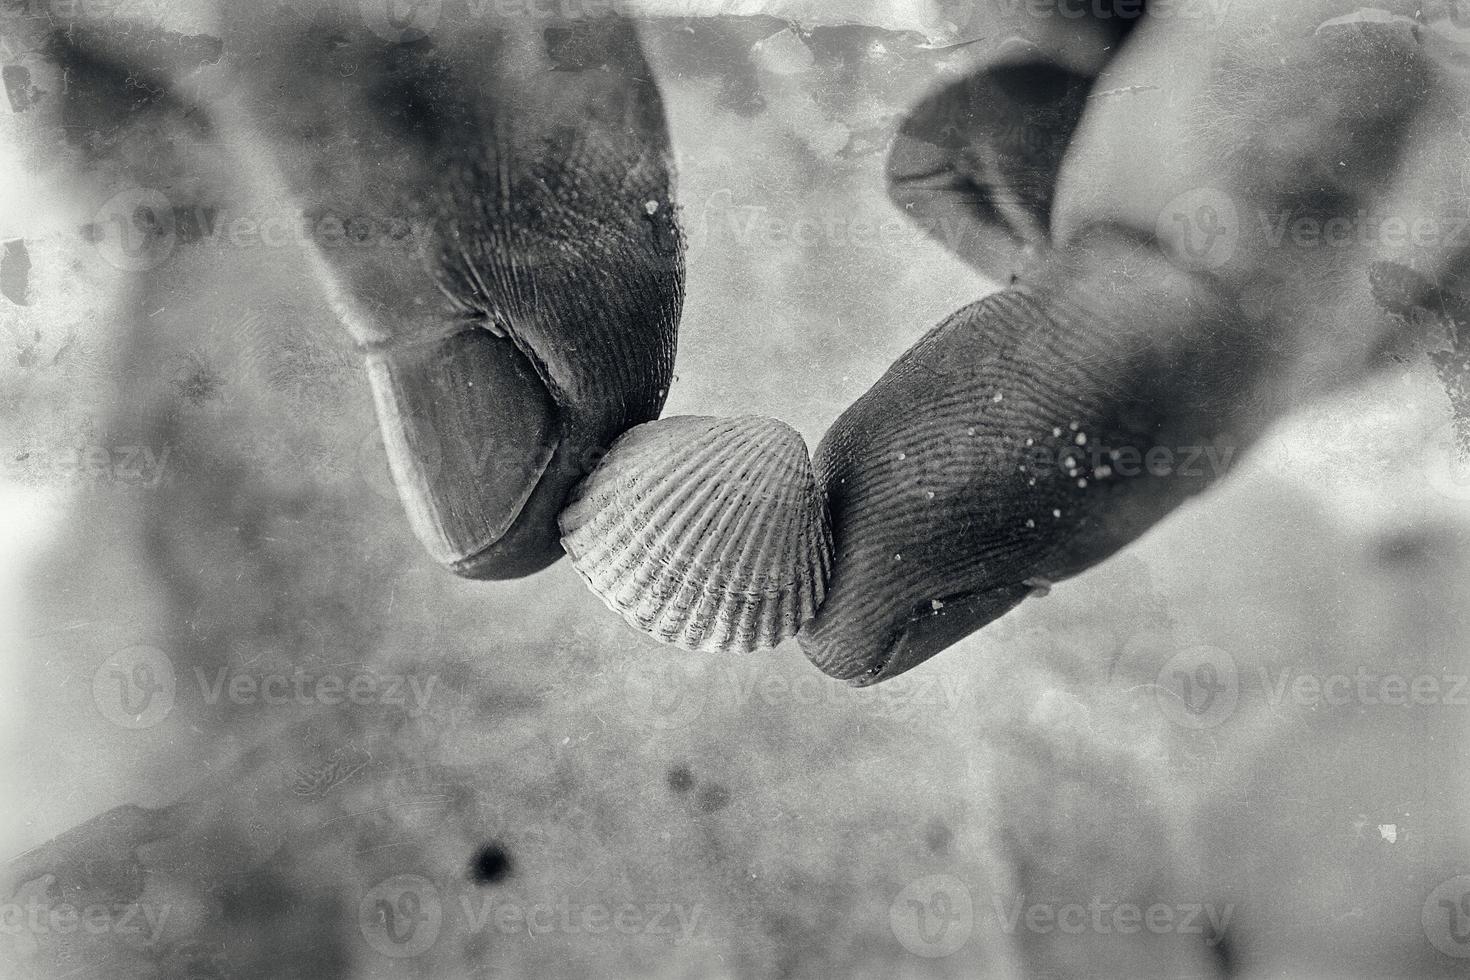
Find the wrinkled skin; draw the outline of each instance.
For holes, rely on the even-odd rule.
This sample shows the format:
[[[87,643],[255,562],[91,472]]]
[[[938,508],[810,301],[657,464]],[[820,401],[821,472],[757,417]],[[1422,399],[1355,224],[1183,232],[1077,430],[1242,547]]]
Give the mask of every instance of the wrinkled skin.
[[[321,276],[330,286],[335,308],[366,354],[389,449],[414,527],[435,557],[469,578],[503,578],[533,573],[561,555],[554,515],[599,450],[632,425],[657,417],[670,385],[684,274],[662,104],[632,26],[619,18],[586,22],[545,35],[534,22],[480,21],[447,31],[444,42],[386,43],[356,17],[324,14],[307,23],[260,22],[253,12],[227,12],[226,33],[240,39],[230,66],[246,91],[222,113],[241,141],[262,140],[291,197],[314,222],[328,215],[381,216],[408,226],[401,249],[317,249]],[[312,97],[278,99],[280,80],[288,78]],[[586,71],[573,68],[578,47],[590,55]],[[354,66],[346,79],[334,65]]]
[[[395,503],[351,480],[313,476],[314,458],[356,452],[370,411],[352,348],[367,346],[375,396],[443,381],[495,380],[501,400],[460,402],[396,448],[430,491],[458,493],[468,472],[490,489],[435,512],[488,511],[472,550],[451,539],[433,558],[476,576],[516,576],[555,560],[554,510],[607,437],[662,406],[681,291],[676,230],[626,215],[664,193],[660,124],[646,112],[627,128],[616,175],[588,166],[591,183],[641,173],[637,194],[580,197],[568,221],[606,230],[631,264],[567,299],[652,336],[635,397],[567,427],[564,396],[608,367],[586,351],[536,353],[514,282],[468,280],[441,236],[410,264],[396,248],[329,256],[191,252],[121,279],[110,315],[131,326],[121,354],[92,384],[68,374],[56,402],[98,397],[110,440],[173,445],[179,476],[148,496],[87,495],[37,582],[50,604],[42,628],[81,626],[34,658],[36,702],[85,715],[80,744],[33,745],[36,767],[115,770],[110,790],[50,800],[46,822],[75,830],[12,864],[14,885],[51,902],[167,905],[177,917],[158,943],[89,934],[16,943],[23,965],[45,977],[93,967],[113,976],[577,975],[1051,974],[1102,975],[1453,975],[1461,964],[1427,939],[1426,896],[1464,866],[1464,712],[1284,709],[1252,700],[1218,727],[1173,725],[1151,691],[1174,656],[1205,642],[1231,650],[1242,685],[1257,685],[1257,670],[1463,672],[1464,550],[1433,524],[1360,556],[1364,543],[1260,484],[1208,511],[1231,527],[1195,562],[1193,532],[1177,528],[1032,611],[1029,602],[952,663],[943,658],[913,677],[954,683],[966,710],[883,714],[879,702],[839,687],[816,703],[737,699],[719,664],[675,662],[609,624],[578,635],[558,605],[604,620],[554,569],[525,583],[467,587],[427,567]],[[1288,406],[1360,379],[1413,328],[1440,329],[1460,257],[1453,246],[1266,247],[1254,215],[1290,204],[1324,220],[1367,199],[1405,216],[1453,210],[1464,153],[1443,134],[1463,89],[1445,50],[1393,24],[1315,32],[1330,3],[1266,15],[1249,4],[1200,37],[1186,21],[1145,22],[1125,44],[1107,24],[1029,24],[1047,67],[1025,76],[1044,137],[1020,131],[1021,166],[966,149],[997,141],[968,93],[996,76],[916,86],[887,161],[893,199],[932,232],[950,212],[968,222],[943,240],[994,280],[1091,313],[1026,336],[950,320],[835,424],[817,452],[829,480],[865,478],[876,502],[898,481],[880,425],[931,417],[960,386],[906,385],[902,365],[926,358],[967,382],[976,343],[1035,397],[1013,426],[978,387],[962,406],[988,435],[1023,438],[1020,422],[1084,420],[1170,445],[1246,445]],[[179,29],[224,37],[220,67],[162,66],[181,94],[162,96],[162,77],[78,72],[68,103],[43,102],[22,123],[42,132],[63,104],[90,113],[36,153],[53,187],[166,186],[174,203],[308,197],[302,208],[410,216],[447,199],[486,264],[535,253],[539,203],[499,242],[493,169],[453,170],[479,144],[375,120],[384,70],[427,71],[419,48],[378,45],[358,26],[236,13]],[[942,516],[837,499],[840,557],[832,600],[802,642],[816,661],[856,680],[909,668],[1015,605],[1025,578],[1062,579],[1112,554],[1204,484],[1169,478],[1100,499],[1088,520],[997,566],[965,555],[1021,520],[1024,492],[999,507],[964,490],[998,485],[988,451],[967,462],[940,444],[944,466],[959,464]],[[182,696],[162,728],[122,733],[98,719],[85,690],[99,661],[140,640],[167,647],[182,680],[221,668],[322,671],[346,662],[440,678],[447,693],[426,714],[387,707],[264,712]],[[472,929],[454,914],[431,949],[406,963],[385,954],[360,905],[398,873],[429,879],[452,910],[463,897],[510,894],[520,901],[700,903],[710,916],[696,943]],[[587,99],[654,107],[636,46],[566,53],[550,108],[470,56],[483,38],[447,32],[428,58],[452,75],[453,133],[484,123],[476,94],[578,121]],[[1007,931],[992,910],[1017,901],[1084,905],[1091,900],[1232,908],[1226,939],[1200,932]],[[959,953],[928,960],[904,949],[888,913],[908,882],[947,873],[974,896],[976,931]],[[1157,237],[1162,204],[1203,184],[1222,189],[1248,217],[1233,255],[1199,271]],[[862,551],[893,528],[924,530],[901,575]],[[465,866],[489,839],[515,855],[510,881],[476,884]],[[743,681],[797,684],[811,669],[784,650],[785,660],[754,662]],[[1385,311],[1370,273],[1384,259],[1412,270]],[[500,42],[553,61],[546,34],[508,24]],[[952,307],[985,290],[951,265],[954,286],[924,286]],[[556,169],[566,144],[532,125],[530,158]],[[1267,611],[1247,628],[1210,608],[1217,593]],[[465,430],[496,443],[489,472],[452,443]],[[978,46],[965,69],[1018,58],[1016,47]],[[268,327],[217,317],[234,304],[270,310]],[[703,705],[692,721],[657,699],[670,689]],[[1018,192],[998,205],[974,189],[1001,178]],[[207,149],[184,157],[158,134],[182,132]],[[87,823],[97,800],[142,802]],[[1168,410],[1141,423],[1119,400]],[[1375,591],[1415,602],[1359,608]],[[1270,503],[1281,529],[1248,528]],[[952,164],[964,179],[912,180]],[[190,290],[203,277],[217,286],[207,304]],[[232,397],[212,398],[210,363]],[[513,434],[490,421],[530,420]]]

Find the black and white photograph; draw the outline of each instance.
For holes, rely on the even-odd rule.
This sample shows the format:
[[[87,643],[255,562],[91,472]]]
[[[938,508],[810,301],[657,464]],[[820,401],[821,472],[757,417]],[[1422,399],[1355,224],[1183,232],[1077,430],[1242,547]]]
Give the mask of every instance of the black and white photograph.
[[[1116,980],[1470,977],[1470,4],[1462,0],[0,0],[0,980]]]

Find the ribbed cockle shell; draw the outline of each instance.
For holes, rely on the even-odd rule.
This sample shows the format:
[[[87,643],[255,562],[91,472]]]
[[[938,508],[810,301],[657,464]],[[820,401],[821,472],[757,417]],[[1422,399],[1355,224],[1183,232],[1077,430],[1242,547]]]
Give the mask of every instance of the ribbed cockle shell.
[[[776,646],[814,616],[824,597],[833,554],[830,523],[803,438],[783,422],[764,417],[717,418],[688,416],[665,419],[633,427],[616,442],[595,472],[580,485],[560,517],[562,542],[576,570],[601,599],[635,628],[685,649],[712,652],[748,651]]]

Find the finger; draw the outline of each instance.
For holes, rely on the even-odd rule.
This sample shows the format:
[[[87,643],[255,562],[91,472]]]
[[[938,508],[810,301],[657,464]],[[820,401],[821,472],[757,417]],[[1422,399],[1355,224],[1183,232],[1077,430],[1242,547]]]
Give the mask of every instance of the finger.
[[[827,491],[838,547],[836,570],[820,615],[801,634],[801,644],[814,662],[833,675],[867,683],[895,675],[1018,604],[1044,577],[1034,565],[1038,531],[1056,533],[1054,507],[1036,508],[1059,469],[1014,488],[1009,473],[1022,465],[1028,451],[1054,444],[1050,423],[1013,444],[1000,419],[1033,422],[1037,407],[1025,401],[1042,397],[1053,357],[1041,351],[1057,334],[1049,314],[1028,301],[997,299],[962,310],[922,341],[830,429],[815,457],[819,477]],[[890,197],[911,219],[976,268],[1004,284],[1058,265],[1050,245],[1053,193],[1065,153],[1082,116],[1093,82],[1138,22],[1112,5],[1096,5],[1090,17],[1048,18],[997,15],[985,26],[1003,31],[1017,27],[1031,44],[996,46],[973,72],[936,92],[910,114],[893,143],[887,166]],[[992,573],[980,588],[974,587],[987,564]],[[1011,402],[991,401],[1010,387]],[[1006,503],[975,499],[994,493]]]
[[[1037,62],[992,66],[950,86],[925,101],[906,120],[895,139],[886,165],[891,200],[925,231],[983,273],[1002,283],[1010,283],[1047,248],[1052,191],[1064,151],[1078,122],[1091,79],[1060,67]]]
[[[1401,169],[1391,148],[1417,117],[1412,94],[1428,85],[1423,64],[1398,41],[1361,40],[1346,52],[1309,50],[1317,58],[1296,74],[1273,72],[1278,51],[1248,49],[1249,66],[1226,73],[1187,45],[1158,43],[1160,29],[1146,23],[1100,80],[1064,165],[1051,222],[1059,250],[1086,258],[1043,267],[1019,287],[1089,311],[1091,337],[1079,338],[1055,309],[1002,313],[1000,301],[962,314],[927,338],[833,428],[818,453],[818,465],[836,481],[832,508],[838,551],[832,590],[802,644],[817,663],[840,676],[869,680],[892,676],[983,625],[1025,597],[1028,580],[1040,584],[1082,570],[1133,539],[1209,480],[1210,466],[1196,479],[1174,471],[1103,491],[1096,471],[1075,473],[1082,496],[1029,544],[1011,539],[1048,512],[1046,495],[1007,476],[1019,468],[1012,442],[1071,422],[1097,427],[1128,452],[1178,462],[1213,448],[1228,461],[1292,401],[1361,374],[1390,341],[1386,319],[1371,301],[1365,261],[1375,251],[1285,257],[1254,246],[1239,221],[1239,246],[1217,265],[1191,261],[1160,214],[1170,192],[1183,193],[1222,172],[1241,201],[1300,201],[1319,209],[1352,207],[1388,186]],[[1224,124],[1214,146],[1197,134],[1228,97],[1268,107],[1290,81],[1296,127],[1255,128],[1255,111]],[[954,498],[950,506],[934,507],[913,477],[927,466],[944,477],[934,499]],[[917,383],[914,367],[933,361],[969,366]],[[1026,392],[1018,409],[986,408],[985,397],[1010,397],[1007,382]],[[952,441],[973,427],[982,448],[958,450]],[[1079,393],[1093,400],[1087,415],[1073,419],[1068,409]],[[1284,33],[1296,45],[1312,33],[1295,24]],[[1117,424],[1138,411],[1150,424],[1140,428]],[[1106,256],[1099,241],[1134,242]],[[906,451],[905,418],[920,453]],[[1181,160],[1185,178],[1160,163]],[[1215,29],[1212,50],[1230,46]],[[1156,95],[1169,112],[1147,111]],[[1107,481],[1117,481],[1118,469],[1104,463]],[[1239,74],[1258,88],[1241,90]]]
[[[334,228],[336,240],[313,241],[310,257],[340,316],[365,354],[392,469],[411,522],[430,554],[460,574],[485,578],[526,574],[554,561],[561,553],[555,517],[567,493],[618,433],[657,415],[668,392],[682,292],[682,244],[672,208],[667,137],[659,98],[630,25],[614,18],[555,25],[481,18],[453,24],[445,13],[430,42],[388,40],[359,21],[324,19],[258,28],[247,14],[234,27],[253,56],[233,63],[249,89],[224,111],[239,142],[259,148],[258,163],[275,174],[315,228]]]
[[[983,53],[981,63],[959,80],[943,86],[910,112],[892,143],[886,167],[890,198],[902,211],[939,242],[995,281],[1007,284],[1047,249],[1053,190],[1065,151],[1080,118],[1091,83],[1137,20],[1114,15],[1113,5],[1096,5],[1090,16],[1039,18],[996,12],[979,27],[1000,36],[1019,29]]]
[[[1108,86],[1159,85],[1159,91],[1139,92],[1131,115],[1119,104],[1086,119],[1064,170],[1057,211],[1063,228],[1084,229],[1100,220],[1157,228],[1166,253],[1179,265],[1202,261],[1224,288],[1239,294],[1271,341],[1270,399],[1282,407],[1364,378],[1392,352],[1416,354],[1429,344],[1463,406],[1464,283],[1467,163],[1463,148],[1467,48],[1442,4],[1382,4],[1375,11],[1326,1],[1284,5],[1255,2],[1234,5],[1223,28],[1205,37],[1181,24],[1145,25],[1140,44],[1112,65]],[[1250,975],[1290,975],[1306,965],[1323,974],[1400,972],[1417,976],[1448,975],[1458,969],[1460,920],[1447,914],[1463,891],[1453,873],[1464,860],[1464,835],[1439,815],[1454,812],[1465,791],[1455,757],[1463,746],[1464,725],[1419,718],[1377,725],[1368,716],[1314,716],[1267,730],[1290,734],[1291,752],[1268,753],[1239,767],[1223,796],[1280,801],[1247,821],[1209,819],[1208,862],[1219,872],[1212,884],[1242,910],[1231,927],[1235,952]],[[1367,813],[1385,805],[1424,816],[1414,860],[1376,863],[1367,855],[1344,860],[1313,815],[1338,812],[1348,802]],[[1411,766],[1364,764],[1385,746],[1416,743],[1435,747]],[[1147,160],[1171,160],[1146,190],[1120,176]],[[1213,225],[1222,248],[1204,248],[1209,233],[1194,202],[1233,216]],[[1340,872],[1353,876],[1350,901],[1328,883]],[[1371,911],[1351,928],[1343,928],[1347,907]],[[1424,654],[1442,664],[1461,658],[1435,648]],[[1183,71],[1179,50],[1195,51],[1193,70]],[[1282,650],[1261,657],[1297,658],[1304,652]]]
[[[1102,222],[1157,236],[1163,249],[1182,268],[1205,270],[1238,294],[1274,337],[1282,398],[1293,402],[1363,377],[1397,342],[1402,323],[1386,318],[1374,299],[1368,270],[1385,259],[1431,272],[1456,250],[1438,233],[1415,245],[1415,225],[1444,231],[1466,170],[1447,135],[1460,129],[1452,105],[1463,98],[1463,73],[1438,62],[1444,42],[1433,22],[1413,19],[1418,3],[1385,4],[1375,13],[1330,0],[1315,0],[1286,9],[1260,2],[1232,4],[1219,25],[1160,19],[1146,22],[1132,45],[1110,67],[1100,86],[1120,94],[1095,101],[1077,135],[1058,185],[1055,228],[1060,241]]]
[[[828,495],[835,549],[834,570],[819,614],[798,636],[805,653],[827,673],[865,685],[906,671],[1034,594],[1106,557],[1210,482],[1211,471],[1160,458],[1154,447],[1229,445],[1258,426],[1257,405],[1242,398],[1263,359],[1258,337],[1233,303],[1205,277],[1180,275],[1145,241],[1099,230],[1049,259],[1029,280],[961,310],[919,342],[827,432],[814,457],[818,479]],[[1208,323],[1214,342],[1203,350],[1177,324]]]

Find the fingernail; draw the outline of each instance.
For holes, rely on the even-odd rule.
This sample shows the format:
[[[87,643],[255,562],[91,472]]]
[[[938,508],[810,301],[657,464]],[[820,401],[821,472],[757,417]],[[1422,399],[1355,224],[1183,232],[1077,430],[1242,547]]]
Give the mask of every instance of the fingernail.
[[[368,370],[384,431],[384,445],[411,525],[431,556],[454,569],[501,540],[516,523],[544,475],[558,443],[559,431],[554,402],[528,362],[508,341],[475,327],[426,345],[368,354]],[[548,555],[560,554],[553,520],[545,531]]]

